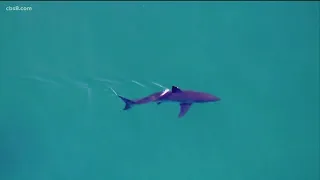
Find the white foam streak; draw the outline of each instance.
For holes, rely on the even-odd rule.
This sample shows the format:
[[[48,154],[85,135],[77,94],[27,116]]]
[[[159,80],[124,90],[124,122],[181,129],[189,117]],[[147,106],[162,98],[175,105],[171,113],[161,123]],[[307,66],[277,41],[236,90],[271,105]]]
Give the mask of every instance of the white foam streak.
[[[102,78],[94,78],[94,80],[102,82],[106,82],[116,84],[122,84],[120,82],[113,80]]]
[[[146,86],[134,80],[132,80],[130,81],[142,87],[146,88]]]
[[[168,89],[168,88],[160,84],[155,82],[150,82],[153,84],[164,89]]]
[[[22,78],[31,79],[44,83],[47,83],[56,85],[60,86],[60,84],[54,81],[47,79],[36,76],[26,76]]]
[[[109,87],[112,92],[117,96],[118,96],[118,95],[115,90],[111,87]]]

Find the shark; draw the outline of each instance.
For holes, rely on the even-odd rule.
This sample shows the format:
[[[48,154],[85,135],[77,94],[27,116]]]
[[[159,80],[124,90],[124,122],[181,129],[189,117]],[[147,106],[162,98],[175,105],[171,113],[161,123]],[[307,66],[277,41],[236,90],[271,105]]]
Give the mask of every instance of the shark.
[[[176,86],[172,86],[171,90],[169,89],[165,89],[164,91],[156,92],[147,96],[138,99],[132,100],[129,99],[117,94],[112,88],[112,90],[125,104],[125,108],[124,106],[123,110],[128,110],[132,108],[133,106],[145,104],[150,103],[155,103],[159,105],[168,102],[179,103],[180,107],[180,111],[178,117],[179,118],[183,117],[189,110],[192,105],[196,103],[206,103],[219,101],[222,100],[218,97],[214,95],[208,93],[195,91],[191,90],[183,90]]]

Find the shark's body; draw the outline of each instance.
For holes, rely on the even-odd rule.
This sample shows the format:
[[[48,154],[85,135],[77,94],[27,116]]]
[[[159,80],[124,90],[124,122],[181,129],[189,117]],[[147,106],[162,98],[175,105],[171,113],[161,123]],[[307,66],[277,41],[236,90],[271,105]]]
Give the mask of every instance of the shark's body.
[[[198,92],[189,90],[182,90],[175,86],[172,86],[171,92],[169,89],[165,89],[167,90],[161,92],[157,92],[145,97],[138,99],[134,100],[130,100],[119,95],[117,96],[120,97],[126,104],[124,110],[129,110],[132,106],[136,105],[147,104],[145,103],[155,102],[158,104],[160,104],[164,102],[175,102],[180,104],[180,112],[178,117],[181,117],[185,115],[188,111],[193,103],[203,103],[219,101],[221,99],[211,94],[210,94],[202,92]]]

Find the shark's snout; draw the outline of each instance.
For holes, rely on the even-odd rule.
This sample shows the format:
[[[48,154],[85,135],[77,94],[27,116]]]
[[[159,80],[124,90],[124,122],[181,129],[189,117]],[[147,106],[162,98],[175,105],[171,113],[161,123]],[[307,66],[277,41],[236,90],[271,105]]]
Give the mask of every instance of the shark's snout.
[[[197,97],[198,100],[195,101],[199,102],[213,102],[220,101],[220,98],[216,96],[206,93],[202,93],[198,96]]]
[[[210,98],[210,101],[214,102],[222,100],[220,98],[216,96],[210,95],[209,100]]]

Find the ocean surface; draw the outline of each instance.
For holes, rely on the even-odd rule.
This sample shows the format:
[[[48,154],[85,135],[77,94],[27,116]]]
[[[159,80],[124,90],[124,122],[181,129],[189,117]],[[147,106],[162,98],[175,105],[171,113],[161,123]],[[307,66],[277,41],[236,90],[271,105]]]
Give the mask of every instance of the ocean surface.
[[[0,2],[0,151],[0,180],[191,180],[319,180],[319,58],[320,2],[54,2]],[[123,112],[124,103],[112,93],[110,86],[118,93],[130,99],[142,97],[163,89],[156,83],[168,89],[173,85],[181,88],[211,93],[221,98],[220,102],[193,105],[184,118],[177,118],[180,106],[175,103],[142,105]],[[33,7],[28,11],[7,10],[8,6]]]

